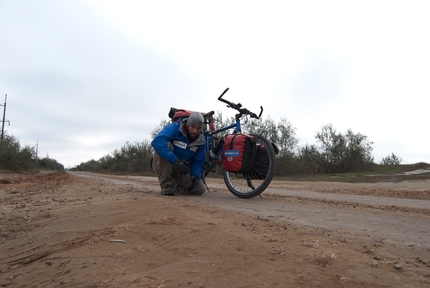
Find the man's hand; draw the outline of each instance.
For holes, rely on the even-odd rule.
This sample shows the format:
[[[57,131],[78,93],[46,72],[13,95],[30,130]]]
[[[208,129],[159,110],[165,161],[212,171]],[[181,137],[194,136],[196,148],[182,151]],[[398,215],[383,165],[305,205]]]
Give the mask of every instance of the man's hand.
[[[187,189],[188,191],[192,191],[199,183],[199,179],[198,177],[194,175],[195,176],[191,176],[190,178],[192,182],[188,188]]]
[[[179,159],[178,159],[174,161],[172,165],[174,170],[181,175],[185,175],[189,173],[190,171],[189,167],[183,161]]]

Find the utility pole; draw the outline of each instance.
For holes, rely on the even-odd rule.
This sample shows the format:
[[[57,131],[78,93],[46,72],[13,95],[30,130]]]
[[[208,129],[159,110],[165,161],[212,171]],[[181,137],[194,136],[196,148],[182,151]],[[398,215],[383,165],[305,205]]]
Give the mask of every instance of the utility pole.
[[[3,105],[0,104],[0,106],[4,106],[3,116],[2,123],[2,127],[0,143],[1,144],[3,140],[4,136],[4,128],[5,122],[9,122],[9,126],[10,124],[10,122],[6,120],[5,121],[6,108],[7,94],[5,94],[5,101]]]
[[[36,163],[38,160],[38,141],[37,139],[36,148]]]

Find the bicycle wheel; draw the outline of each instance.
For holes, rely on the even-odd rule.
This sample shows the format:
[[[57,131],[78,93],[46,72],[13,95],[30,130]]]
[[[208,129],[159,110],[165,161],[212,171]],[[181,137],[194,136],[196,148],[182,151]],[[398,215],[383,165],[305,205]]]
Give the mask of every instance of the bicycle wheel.
[[[261,194],[268,186],[273,178],[275,165],[275,152],[271,143],[263,136],[251,134],[253,137],[257,138],[256,147],[256,156],[253,169],[249,174],[240,174],[224,171],[223,174],[225,183],[230,192],[234,195],[240,198],[251,198]]]

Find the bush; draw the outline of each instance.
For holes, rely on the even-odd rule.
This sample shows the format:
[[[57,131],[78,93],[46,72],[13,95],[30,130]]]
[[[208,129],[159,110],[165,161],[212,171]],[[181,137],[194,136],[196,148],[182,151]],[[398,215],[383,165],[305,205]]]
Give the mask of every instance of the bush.
[[[83,171],[99,171],[122,172],[138,173],[145,172],[151,172],[150,162],[153,155],[151,143],[146,140],[142,142],[129,143],[128,141],[119,149],[114,150],[111,154],[106,155],[97,161],[93,160],[79,164],[74,170]]]
[[[392,154],[385,157],[381,160],[380,164],[383,165],[400,165],[402,161],[402,158],[400,158],[393,153]]]
[[[298,163],[297,172],[303,174],[311,174],[320,173],[321,169],[322,161],[322,156],[318,149],[319,148],[315,145],[311,145],[307,144],[306,145],[300,148],[299,149],[297,159],[298,157]]]
[[[37,168],[37,164],[35,160],[36,156],[36,152],[34,147],[27,145],[22,148],[17,138],[11,135],[8,135],[5,133],[0,145],[0,168],[18,172],[31,170]]]
[[[55,159],[50,159],[49,156],[44,157],[46,158],[40,159],[38,160],[38,164],[40,168],[51,170],[64,170],[64,166],[56,161]]]

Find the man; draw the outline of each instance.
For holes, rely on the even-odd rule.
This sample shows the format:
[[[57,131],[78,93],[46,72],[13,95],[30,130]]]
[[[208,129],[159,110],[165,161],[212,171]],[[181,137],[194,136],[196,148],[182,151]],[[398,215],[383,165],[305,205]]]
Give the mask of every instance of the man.
[[[171,196],[177,194],[187,194],[200,195],[205,192],[205,186],[201,178],[202,171],[206,158],[205,150],[206,142],[202,132],[204,123],[204,119],[201,113],[197,112],[192,112],[187,119],[170,124],[165,127],[156,135],[151,144],[155,151],[153,161],[153,170],[157,173],[161,189],[161,194]]]

